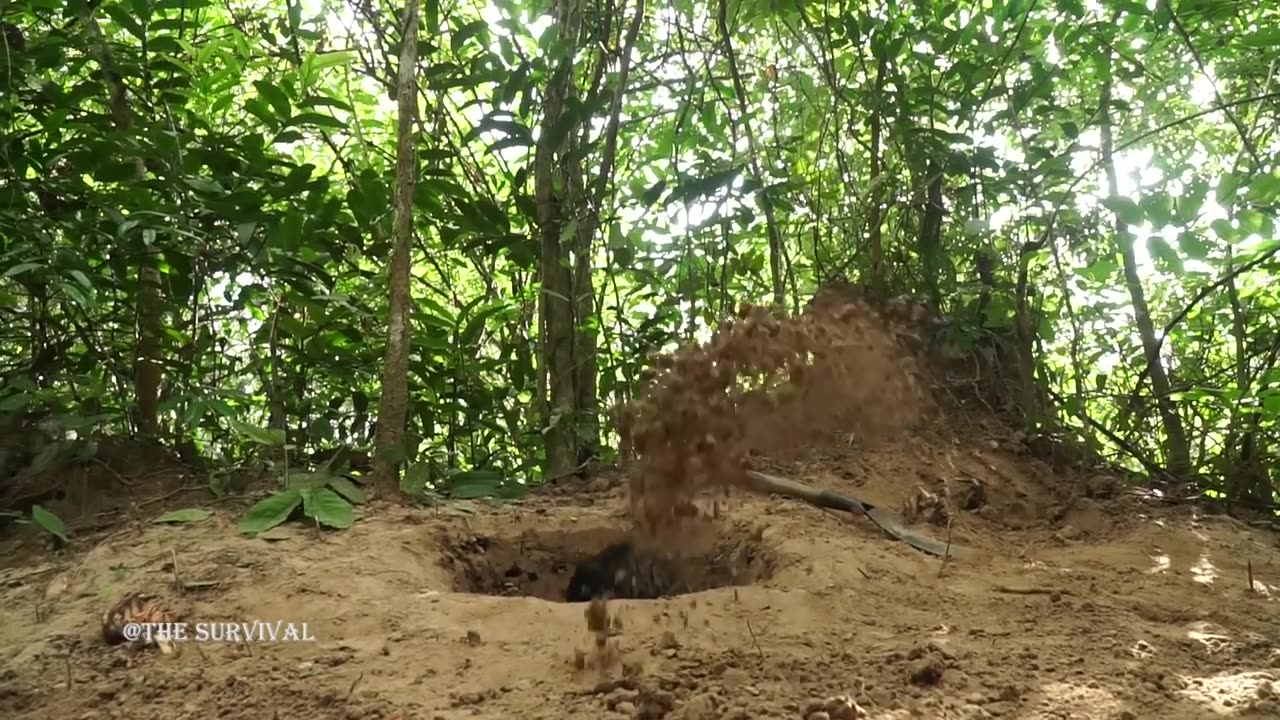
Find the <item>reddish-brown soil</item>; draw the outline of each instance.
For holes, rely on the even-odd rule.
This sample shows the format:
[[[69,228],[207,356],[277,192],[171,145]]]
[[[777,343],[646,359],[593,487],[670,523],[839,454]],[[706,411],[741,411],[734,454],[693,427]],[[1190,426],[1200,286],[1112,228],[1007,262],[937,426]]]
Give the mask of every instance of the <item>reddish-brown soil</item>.
[[[687,493],[708,516],[684,524],[683,550],[706,553],[706,589],[659,600],[612,600],[603,608],[559,602],[573,563],[621,536],[631,523],[630,482],[613,473],[571,489],[549,488],[518,502],[457,501],[433,510],[367,505],[349,531],[328,532],[292,522],[254,540],[237,535],[237,509],[203,503],[215,516],[190,526],[138,523],[172,501],[134,508],[131,522],[79,539],[63,554],[14,550],[0,575],[0,717],[41,719],[312,718],[325,719],[582,718],[720,720],[726,718],[1147,718],[1280,717],[1280,546],[1275,535],[1228,518],[1139,503],[1102,473],[1056,473],[992,421],[978,427],[925,407],[909,426],[873,442],[829,413],[800,452],[768,447],[781,434],[730,433],[751,465],[917,516],[920,529],[972,551],[946,563],[885,537],[868,522],[800,504],[714,489]],[[281,620],[307,624],[315,642],[184,645],[174,654],[106,646],[100,638],[100,616],[116,599],[134,590],[159,594],[188,621]],[[941,498],[946,513],[931,513],[922,498]],[[176,593],[175,579],[204,586]]]

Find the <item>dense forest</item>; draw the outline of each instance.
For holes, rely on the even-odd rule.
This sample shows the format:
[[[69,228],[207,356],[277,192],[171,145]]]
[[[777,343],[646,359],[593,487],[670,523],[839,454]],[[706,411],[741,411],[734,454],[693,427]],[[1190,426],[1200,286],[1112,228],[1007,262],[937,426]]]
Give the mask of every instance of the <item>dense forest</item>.
[[[149,438],[210,471],[209,490],[221,492],[219,469],[266,457],[277,467],[310,469],[342,448],[343,465],[369,458],[379,495],[509,496],[617,459],[620,405],[633,398],[653,354],[705,338],[744,302],[796,315],[821,287],[845,283],[873,303],[918,303],[933,317],[929,344],[990,386],[1030,443],[1046,439],[1131,472],[1135,483],[1264,510],[1273,505],[1280,440],[1280,258],[1280,78],[1280,6],[1224,0],[994,0],[978,3],[732,0],[488,2],[297,0],[6,0],[0,12],[0,390],[6,506],[25,519],[40,495],[20,478],[59,462],[91,460],[106,436]],[[364,494],[329,465],[333,482],[315,500],[321,520],[342,526],[346,501]]]

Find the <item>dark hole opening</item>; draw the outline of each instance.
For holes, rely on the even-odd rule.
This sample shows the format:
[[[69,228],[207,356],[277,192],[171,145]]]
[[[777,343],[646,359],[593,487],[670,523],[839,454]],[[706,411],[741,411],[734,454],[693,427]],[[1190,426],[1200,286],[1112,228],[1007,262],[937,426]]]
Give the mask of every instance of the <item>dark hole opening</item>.
[[[484,536],[442,537],[445,566],[452,571],[454,592],[514,597],[535,597],[555,602],[583,601],[600,594],[622,599],[650,599],[692,593],[715,588],[750,585],[769,580],[776,566],[776,553],[756,534],[746,531],[728,532],[701,547],[683,547],[678,551],[632,543],[620,529],[533,532],[518,537]],[[568,590],[577,570],[578,585],[572,598]]]

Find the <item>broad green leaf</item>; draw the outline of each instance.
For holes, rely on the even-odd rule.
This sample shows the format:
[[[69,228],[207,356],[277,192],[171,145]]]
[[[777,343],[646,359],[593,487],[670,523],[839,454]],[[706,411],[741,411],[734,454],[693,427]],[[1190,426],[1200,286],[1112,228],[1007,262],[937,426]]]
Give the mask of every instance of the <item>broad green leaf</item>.
[[[244,222],[237,224],[236,229],[237,241],[241,247],[247,247],[252,238],[253,234],[258,224],[254,222]]]
[[[293,168],[283,182],[279,191],[279,195],[283,197],[287,197],[295,195],[301,192],[305,187],[315,169],[314,165],[308,163]]]
[[[459,53],[461,49],[470,38],[480,34],[480,33],[488,28],[488,22],[481,20],[477,20],[463,26],[453,33],[451,39],[451,49],[455,55]]]
[[[1184,231],[1178,235],[1178,244],[1183,254],[1193,259],[1200,260],[1207,258],[1209,250],[1207,243],[1196,233],[1188,231]]]
[[[83,272],[78,269],[70,269],[69,274],[86,289],[91,290],[93,289],[92,284],[87,276]]]
[[[192,523],[201,522],[212,516],[212,512],[204,509],[194,508],[190,508],[172,511],[160,516],[153,520],[153,523]]]
[[[1270,220],[1266,215],[1250,208],[1242,208],[1236,215],[1239,231],[1242,236],[1246,236],[1252,234],[1269,234],[1267,230]]]
[[[336,476],[321,472],[289,472],[286,478],[286,487],[291,488],[304,489],[308,488],[312,489],[327,486]]]
[[[27,262],[15,265],[7,269],[4,273],[2,277],[7,278],[13,277],[26,272],[44,267],[46,267],[40,263]]]
[[[1148,238],[1148,249],[1152,257],[1156,260],[1158,265],[1162,265],[1165,271],[1181,274],[1183,270],[1182,259],[1174,249],[1162,236],[1154,234]]]
[[[356,53],[349,51],[335,51],[322,53],[311,56],[310,61],[312,70],[316,71],[320,71],[340,66],[350,65],[356,58]]]
[[[426,462],[408,464],[401,477],[400,486],[401,491],[412,496],[422,493],[427,487],[430,476],[430,464]]]
[[[34,398],[31,394],[24,392],[19,392],[0,399],[0,413],[9,413],[26,408],[32,404]]]
[[[285,444],[285,431],[278,429],[271,429],[258,427],[235,419],[229,419],[232,428],[242,435],[261,445],[277,446]]]
[[[307,499],[307,514],[323,525],[338,529],[350,528],[354,523],[354,516],[352,504],[329,488],[319,488],[302,491]]]
[[[268,104],[262,98],[254,97],[245,101],[244,105],[247,112],[262,121],[269,127],[274,128],[279,127],[281,121],[275,115],[271,110]]]
[[[1140,206],[1145,217],[1157,228],[1161,228],[1173,222],[1174,200],[1168,193],[1158,192],[1143,197]]]
[[[1243,46],[1272,50],[1280,47],[1280,28],[1276,27],[1267,27],[1241,36],[1239,40]]]
[[[121,27],[128,31],[132,35],[139,40],[146,40],[146,33],[136,18],[127,10],[118,4],[113,3],[104,6],[104,10],[111,19]]]
[[[1265,412],[1270,415],[1275,415],[1280,414],[1280,392],[1272,391],[1261,393],[1259,399]]]
[[[1228,174],[1220,178],[1215,193],[1215,198],[1219,205],[1226,207],[1233,205],[1236,201],[1238,192],[1246,179],[1240,175],[1232,174]]]
[[[1112,196],[1102,200],[1102,205],[1114,212],[1119,220],[1127,225],[1134,226],[1142,224],[1145,217],[1140,207],[1130,198],[1118,196]]]
[[[1088,278],[1097,283],[1104,283],[1110,280],[1113,276],[1118,266],[1114,258],[1108,257],[1102,257],[1095,261],[1087,267],[1081,268],[1076,271],[1079,275]]]
[[[115,159],[109,159],[92,170],[94,179],[100,182],[123,182],[138,179],[138,167],[135,162]]]
[[[260,95],[264,98],[281,121],[287,121],[292,115],[291,105],[286,92],[277,86],[263,80],[258,80],[253,83]]]
[[[290,119],[288,123],[289,126],[306,127],[308,126],[320,128],[339,129],[344,129],[348,126],[343,122],[331,116],[313,112],[302,112]]]
[[[248,509],[239,524],[240,531],[245,534],[257,534],[270,529],[286,521],[302,503],[301,491],[297,489],[291,489],[273,495],[258,502]]]
[[[1219,218],[1210,223],[1211,229],[1217,234],[1219,238],[1227,242],[1232,243],[1236,242],[1240,235],[1230,222],[1225,219]]]
[[[1257,177],[1250,183],[1246,197],[1252,201],[1265,204],[1275,202],[1280,196],[1280,169],[1269,174]]]
[[[459,499],[471,499],[496,495],[503,482],[503,476],[497,471],[484,469],[461,472],[448,479],[445,486],[450,496]]]
[[[327,485],[347,500],[354,504],[362,504],[367,501],[367,497],[363,490],[353,482],[347,478],[339,476],[333,476]]]
[[[47,510],[37,503],[32,508],[32,519],[34,523],[46,531],[56,536],[65,542],[67,541],[66,528],[65,523],[55,514]]]

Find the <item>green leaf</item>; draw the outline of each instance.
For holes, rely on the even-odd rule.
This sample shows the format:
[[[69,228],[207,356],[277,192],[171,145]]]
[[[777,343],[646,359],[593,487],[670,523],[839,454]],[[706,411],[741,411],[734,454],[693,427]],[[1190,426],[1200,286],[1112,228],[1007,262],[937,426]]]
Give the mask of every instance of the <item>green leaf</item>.
[[[470,38],[477,35],[482,31],[487,29],[488,25],[487,21],[481,20],[476,20],[461,27],[451,36],[451,49],[455,55],[459,53],[461,49]]]
[[[0,400],[0,413],[10,413],[17,410],[28,407],[35,398],[30,394],[25,392],[19,392],[8,396]]]
[[[1226,219],[1220,218],[1210,223],[1210,228],[1217,234],[1220,239],[1233,244],[1238,238],[1239,234]]]
[[[270,127],[274,128],[280,126],[280,121],[270,109],[269,105],[261,97],[255,97],[245,101],[244,105],[247,112],[257,118]]]
[[[1280,198],[1280,169],[1269,174],[1257,177],[1250,183],[1246,198],[1256,203],[1269,204]]]
[[[1112,277],[1118,266],[1114,258],[1108,257],[1102,257],[1090,264],[1089,266],[1076,270],[1077,274],[1098,283],[1105,283]]]
[[[354,523],[354,515],[351,503],[328,488],[320,488],[303,491],[307,515],[312,517],[320,523],[333,528],[342,529],[351,527]]]
[[[92,285],[85,273],[77,269],[70,269],[69,274],[86,289],[92,290]]]
[[[1238,212],[1236,217],[1240,235],[1245,236],[1253,234],[1265,235],[1270,234],[1268,230],[1269,218],[1262,213],[1250,208],[1243,208]]]
[[[32,519],[34,523],[49,533],[57,537],[66,542],[67,540],[65,523],[56,515],[37,504],[32,507]]]
[[[279,446],[285,444],[286,438],[284,430],[262,428],[234,419],[229,419],[232,428],[241,435],[247,437],[258,444],[272,446]]]
[[[318,71],[340,66],[350,65],[357,55],[352,51],[336,51],[332,52],[320,53],[309,57],[310,67],[313,71]]]
[[[333,476],[327,485],[353,504],[363,504],[367,501],[367,497],[363,490],[348,478],[339,476]]]
[[[1183,273],[1183,266],[1182,259],[1174,249],[1162,236],[1154,234],[1148,238],[1148,249],[1152,256],[1165,271],[1179,274]]]
[[[335,476],[322,472],[289,472],[285,479],[287,488],[296,489],[312,489],[327,486]]]
[[[401,491],[410,495],[419,495],[426,489],[430,476],[430,464],[425,462],[409,464],[405,469],[400,484]]]
[[[315,166],[308,163],[293,168],[283,182],[278,194],[282,197],[287,197],[295,195],[301,192],[305,187],[310,178]]]
[[[243,222],[236,225],[237,242],[243,248],[247,247],[252,238],[257,226],[257,222]]]
[[[1268,391],[1260,394],[1259,398],[1264,409],[1267,414],[1272,416],[1280,414],[1280,392]]]
[[[264,532],[286,521],[302,503],[301,491],[297,489],[291,489],[273,495],[260,501],[248,509],[239,524],[241,533],[252,535]]]
[[[1188,231],[1184,231],[1178,235],[1178,242],[1179,248],[1187,257],[1198,260],[1203,260],[1208,256],[1209,248],[1206,242],[1196,233]]]
[[[1161,228],[1172,223],[1174,208],[1174,200],[1168,193],[1158,192],[1143,197],[1140,206],[1144,214],[1156,228]]]
[[[1275,48],[1280,47],[1280,28],[1271,27],[1262,29],[1256,31],[1245,35],[1238,39],[1240,43],[1247,47],[1261,48],[1270,50]]]
[[[43,264],[27,262],[28,263],[21,263],[8,268],[1,277],[6,278],[10,278],[29,271],[45,267]]]
[[[287,126],[303,127],[308,126],[320,128],[339,129],[344,129],[348,126],[343,122],[331,116],[313,112],[305,112],[297,115],[288,121]]]
[[[1134,226],[1142,224],[1144,220],[1144,214],[1137,204],[1130,198],[1118,196],[1113,196],[1103,199],[1101,204],[1115,213],[1118,219],[1127,225]]]
[[[257,80],[252,83],[261,96],[267,101],[274,112],[282,121],[287,121],[292,115],[291,105],[287,94],[279,87],[263,80]]]
[[[190,508],[172,511],[160,516],[153,520],[153,523],[192,523],[201,522],[212,516],[212,512],[204,509],[196,508]]]
[[[1221,178],[1215,192],[1215,198],[1218,204],[1224,207],[1228,207],[1236,203],[1238,192],[1245,180],[1244,178],[1236,174],[1228,174]]]
[[[448,480],[445,487],[451,497],[459,499],[470,499],[493,496],[497,494],[504,480],[503,476],[497,471],[484,469],[457,473]]]

